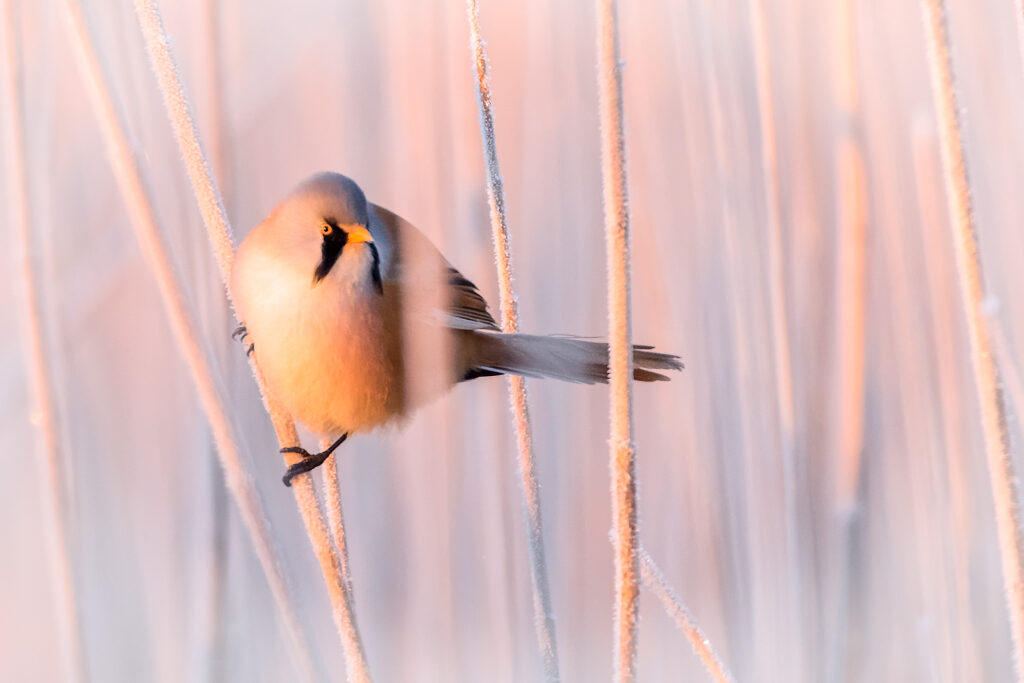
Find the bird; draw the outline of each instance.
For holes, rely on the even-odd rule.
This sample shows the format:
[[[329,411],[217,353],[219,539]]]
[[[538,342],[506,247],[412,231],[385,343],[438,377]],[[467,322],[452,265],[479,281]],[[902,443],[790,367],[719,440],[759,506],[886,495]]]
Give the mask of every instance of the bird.
[[[299,447],[282,447],[281,452],[301,455],[282,477],[287,487],[295,476],[317,468],[351,435],[395,423],[460,382],[496,375],[516,375],[591,384],[608,382],[608,344],[578,337],[501,332],[478,288],[448,261],[421,231],[395,213],[368,201],[358,183],[339,173],[321,172],[299,183],[242,241],[234,258],[229,286],[240,325],[235,331],[254,358],[270,395],[298,422],[333,444],[318,454]],[[425,390],[411,391],[405,350],[438,333],[446,335],[445,354],[431,369],[444,368],[444,375]],[[638,345],[633,347],[634,379],[645,382],[669,379],[661,371],[683,369],[679,357]]]

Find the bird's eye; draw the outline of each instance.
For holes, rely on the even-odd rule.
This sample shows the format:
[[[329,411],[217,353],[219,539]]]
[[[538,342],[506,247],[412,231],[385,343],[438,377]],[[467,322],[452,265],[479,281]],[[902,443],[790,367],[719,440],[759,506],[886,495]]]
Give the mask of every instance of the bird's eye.
[[[321,227],[321,231],[324,236],[328,236],[332,234],[334,230],[333,226],[327,223],[323,223]]]

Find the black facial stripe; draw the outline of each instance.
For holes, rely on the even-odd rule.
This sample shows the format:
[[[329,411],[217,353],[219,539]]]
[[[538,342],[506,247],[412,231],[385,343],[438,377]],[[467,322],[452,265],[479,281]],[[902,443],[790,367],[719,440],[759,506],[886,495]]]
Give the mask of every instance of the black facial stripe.
[[[378,250],[376,246],[373,242],[368,242],[367,245],[369,246],[372,256],[371,279],[378,294],[383,295],[383,290],[382,279],[380,271],[380,259]]]
[[[325,219],[325,222],[333,228],[331,234],[323,237],[321,249],[322,255],[321,261],[317,267],[314,274],[313,283],[317,284],[328,274],[340,255],[348,239],[348,234],[337,225],[336,222],[330,219]]]

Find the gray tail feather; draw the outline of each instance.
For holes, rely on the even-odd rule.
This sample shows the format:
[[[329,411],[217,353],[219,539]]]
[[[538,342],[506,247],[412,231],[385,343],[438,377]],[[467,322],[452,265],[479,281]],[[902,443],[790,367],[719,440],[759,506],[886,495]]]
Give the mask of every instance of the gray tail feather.
[[[571,337],[521,334],[507,334],[478,331],[473,333],[469,348],[472,367],[466,372],[466,379],[493,374],[511,374],[540,378],[553,378],[565,381],[590,384],[608,382],[608,344]],[[646,382],[667,381],[669,377],[654,370],[681,370],[684,366],[677,356],[653,351],[651,346],[634,345],[634,380]]]

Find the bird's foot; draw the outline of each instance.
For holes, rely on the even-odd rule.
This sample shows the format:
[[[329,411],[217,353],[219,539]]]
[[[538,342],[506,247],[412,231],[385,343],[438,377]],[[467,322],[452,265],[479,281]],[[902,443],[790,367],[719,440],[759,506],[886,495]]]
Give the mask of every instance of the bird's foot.
[[[292,479],[301,474],[307,473],[315,469],[324,463],[329,456],[347,439],[349,433],[345,433],[328,448],[320,453],[312,454],[300,447],[287,447],[279,449],[281,453],[295,453],[302,456],[303,459],[289,466],[283,478],[283,483],[290,488]]]
[[[240,324],[232,333],[231,338],[244,344],[248,334],[247,328],[244,324]],[[246,352],[247,357],[251,356],[254,351],[254,343],[249,343]]]

